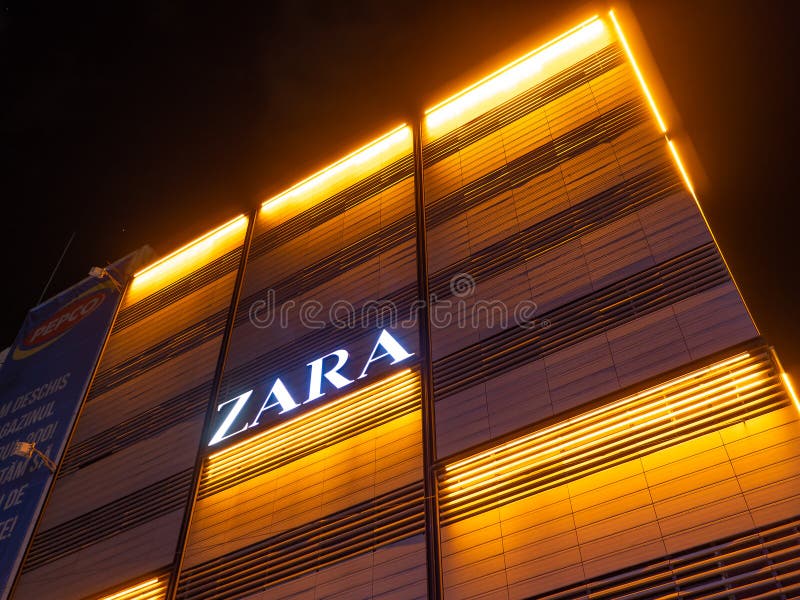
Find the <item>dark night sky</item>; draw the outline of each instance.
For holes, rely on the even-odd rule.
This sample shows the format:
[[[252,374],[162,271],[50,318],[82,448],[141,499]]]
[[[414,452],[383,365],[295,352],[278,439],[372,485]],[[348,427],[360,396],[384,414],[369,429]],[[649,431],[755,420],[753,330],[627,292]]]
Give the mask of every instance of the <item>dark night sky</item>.
[[[0,321],[0,349],[10,344],[28,308],[35,303],[72,230],[77,235],[49,291],[54,293],[82,278],[91,266],[105,264],[148,242],[161,254],[245,210],[507,61],[592,14],[592,6],[574,2],[445,1],[274,1],[249,4],[179,2],[19,2],[0,2],[0,126],[3,263],[3,309]],[[630,1],[708,179],[698,191],[701,203],[762,333],[775,345],[789,370],[800,380],[800,316],[796,270],[796,173],[798,38],[791,3]]]

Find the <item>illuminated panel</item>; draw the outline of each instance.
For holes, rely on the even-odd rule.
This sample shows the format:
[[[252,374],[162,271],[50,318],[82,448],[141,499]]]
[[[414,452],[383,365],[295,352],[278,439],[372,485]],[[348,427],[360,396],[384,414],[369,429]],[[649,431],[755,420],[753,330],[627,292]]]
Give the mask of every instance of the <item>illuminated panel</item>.
[[[384,166],[412,152],[412,136],[410,127],[404,124],[357,150],[279,194],[265,201],[262,205],[261,217],[266,219],[289,212],[296,213],[309,207],[321,200],[346,187],[355,183]]]
[[[153,578],[115,593],[98,598],[97,600],[157,600],[165,597],[167,585],[166,579]]]
[[[484,511],[614,465],[620,462],[655,451],[787,405],[789,401],[773,364],[766,353],[743,353],[658,386],[546,427],[465,459],[448,464],[440,474],[440,506],[443,520]]]
[[[209,456],[204,471],[199,496],[205,497],[221,489],[268,471],[310,453],[419,409],[420,405],[420,386],[418,373],[407,369],[304,414],[295,419],[287,421],[256,436]]]
[[[248,220],[245,215],[241,215],[196,239],[136,273],[131,283],[126,303],[129,304],[188,274],[217,256],[242,243]]]
[[[678,153],[673,140],[671,139],[666,125],[658,109],[654,99],[647,85],[633,53],[613,10],[609,12],[609,16],[613,24],[618,37],[625,50],[634,71],[661,131],[665,135],[671,153],[689,191],[696,200],[697,198],[694,189]]]
[[[459,126],[562,70],[581,59],[610,44],[610,33],[605,23],[595,16],[553,40],[484,78],[471,86],[433,107],[425,112],[425,130],[428,137],[436,137]]]

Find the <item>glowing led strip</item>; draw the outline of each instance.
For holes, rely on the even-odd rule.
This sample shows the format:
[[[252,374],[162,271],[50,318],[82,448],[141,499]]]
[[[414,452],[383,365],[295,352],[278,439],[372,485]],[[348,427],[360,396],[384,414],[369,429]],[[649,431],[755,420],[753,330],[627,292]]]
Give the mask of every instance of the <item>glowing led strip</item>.
[[[611,427],[559,443],[550,442],[546,447],[536,446],[523,453],[487,465],[488,469],[471,476],[455,478],[452,483],[441,488],[450,500],[458,499],[462,496],[483,495],[486,491],[502,485],[502,483],[475,491],[474,486],[483,481],[492,480],[499,472],[510,476],[522,468],[529,470],[551,463],[558,454],[567,449],[573,449],[574,456],[562,457],[560,461],[580,462],[585,454],[592,453],[592,442],[597,443],[601,437],[610,437],[615,434],[626,433],[631,439],[638,433],[647,432],[650,438],[665,431],[675,429],[675,422],[684,416],[687,422],[693,415],[701,416],[705,413],[718,414],[731,406],[739,406],[752,390],[760,391],[767,379],[760,378],[743,385],[738,382],[733,389],[714,396],[714,407],[709,407],[704,403],[711,395],[703,394],[694,399],[694,404],[673,412],[667,407],[643,414],[641,419],[630,419],[621,423],[616,427]]]
[[[530,444],[532,440],[545,436],[550,432],[555,432],[573,427],[588,421],[606,418],[605,416],[623,406],[635,401],[648,398],[693,379],[698,379],[704,376],[750,358],[750,353],[743,353],[721,362],[645,390],[629,397],[624,398],[594,410],[576,416],[547,428],[522,437],[462,460],[452,463],[446,467],[446,471],[461,469],[468,465],[500,453],[506,452],[518,446]]]
[[[457,493],[452,491],[442,493],[442,505],[445,511],[478,505],[484,502],[486,498],[499,492],[508,497],[510,488],[527,495],[537,491],[575,478],[575,469],[584,469],[614,459],[615,449],[610,446],[605,448],[601,447],[597,448],[590,447],[568,454],[556,461],[552,459],[539,464],[529,462],[524,470],[513,470],[506,466],[493,467],[486,472],[486,477],[480,482],[473,484]],[[723,426],[741,421],[741,414],[737,411],[728,411],[720,412],[721,405],[716,405],[712,408],[706,408],[700,412],[705,414],[701,419],[685,420],[677,426],[673,423],[663,423],[647,432],[648,441],[636,443],[637,451],[654,452],[668,445],[681,441],[681,437],[694,435],[699,427],[704,427],[719,419],[719,415],[727,416],[728,421]],[[536,467],[552,467],[557,464],[559,476],[539,478],[535,472]],[[751,399],[752,393],[725,403],[724,407],[738,406]],[[670,439],[656,437],[667,432],[670,434]],[[538,484],[534,483],[533,490],[529,489],[531,481],[541,480]],[[758,396],[760,390],[753,393]],[[731,417],[730,412],[736,413]],[[619,439],[615,443],[619,445]]]
[[[672,139],[670,138],[667,126],[660,113],[653,97],[631,49],[613,10],[610,10],[609,16],[613,24],[619,39],[625,51],[646,98],[649,104],[661,131],[665,135],[671,153],[689,191],[696,201],[697,197],[693,186]]]
[[[570,462],[578,464],[602,449],[597,443],[607,438],[610,444],[619,444],[620,435],[654,437],[675,429],[677,433],[701,425],[705,426],[721,416],[737,413],[741,405],[755,399],[761,401],[774,397],[775,380],[769,375],[769,363],[762,358],[751,358],[749,354],[743,354],[674,380],[638,394],[523,437],[511,443],[498,446],[465,460],[455,462],[445,467],[440,486],[444,506],[463,506],[475,498],[483,497],[497,489],[507,487],[515,475],[562,461],[565,470]],[[681,389],[675,385],[688,383],[688,387]],[[688,382],[693,379],[698,382],[694,385]]]
[[[164,597],[166,590],[166,581],[160,581],[157,577],[110,595],[101,597],[97,600],[156,600]]]
[[[288,201],[305,197],[328,184],[336,177],[344,174],[351,169],[362,168],[369,164],[381,163],[399,155],[402,150],[410,152],[411,129],[404,123],[383,136],[296,184],[285,191],[267,200],[262,203],[262,210],[273,210]]]
[[[146,283],[160,276],[166,275],[206,258],[217,243],[246,225],[248,218],[244,215],[240,215],[203,235],[135,273],[132,286],[138,286]]]
[[[438,132],[444,130],[446,125],[452,129],[457,122],[466,120],[474,113],[490,103],[494,106],[524,88],[529,88],[544,77],[541,73],[546,65],[552,63],[558,58],[601,37],[606,30],[606,25],[598,16],[594,16],[577,26],[520,58],[489,75],[465,89],[425,111],[425,125],[428,132]]]
[[[356,420],[377,410],[386,410],[387,405],[402,404],[419,395],[419,375],[407,369],[299,416],[255,436],[209,456],[205,474],[207,479],[217,479],[232,471],[236,471],[263,460],[264,456],[280,448],[282,453],[288,452],[289,448],[309,445],[321,440],[347,425],[348,421]]]
[[[582,435],[577,435],[580,430],[587,429],[587,425],[572,433],[573,437],[564,442],[564,435],[555,436],[550,428],[546,428],[539,437],[546,437],[550,439],[506,455],[490,455],[492,465],[505,468],[511,468],[529,463],[529,457],[547,454],[544,460],[548,460],[555,454],[566,448],[576,446],[624,430],[631,434],[639,430],[652,429],[657,421],[668,420],[696,411],[698,403],[711,397],[715,398],[715,407],[721,407],[727,404],[720,399],[734,397],[734,403],[739,393],[759,386],[764,381],[763,373],[759,371],[746,374],[745,369],[725,376],[726,381],[720,382],[720,378],[709,382],[716,386],[699,391],[694,387],[687,391],[692,394],[676,402],[677,395],[665,398],[651,397],[650,401],[634,409],[626,409],[624,413],[599,420],[601,424],[609,424]],[[471,478],[458,478],[458,485],[466,485],[477,480],[481,477],[477,475]],[[654,404],[663,406],[653,408]],[[480,469],[475,465],[472,470]]]

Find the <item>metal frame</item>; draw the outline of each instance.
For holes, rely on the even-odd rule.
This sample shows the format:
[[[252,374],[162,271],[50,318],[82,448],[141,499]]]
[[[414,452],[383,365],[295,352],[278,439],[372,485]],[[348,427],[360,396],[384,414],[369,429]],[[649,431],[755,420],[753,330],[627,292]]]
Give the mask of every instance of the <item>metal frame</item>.
[[[433,372],[430,337],[430,304],[431,298],[429,290],[426,219],[425,214],[424,181],[421,133],[421,118],[413,121],[413,144],[417,237],[417,260],[418,296],[421,306],[418,312],[419,320],[418,324],[422,396],[422,434],[425,504],[426,554],[428,599],[437,600],[443,597],[437,480],[435,468],[436,458],[436,448],[433,385]]]

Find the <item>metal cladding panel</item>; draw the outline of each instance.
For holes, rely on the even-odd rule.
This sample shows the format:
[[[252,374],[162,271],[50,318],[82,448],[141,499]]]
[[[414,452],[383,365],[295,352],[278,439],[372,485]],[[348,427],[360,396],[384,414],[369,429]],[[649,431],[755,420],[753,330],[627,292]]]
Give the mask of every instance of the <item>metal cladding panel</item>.
[[[92,398],[86,406],[85,415],[75,433],[74,443],[87,443],[125,421],[130,422],[159,406],[169,404],[199,388],[209,388],[217,358],[221,332],[206,340],[150,367],[106,390],[103,394]],[[175,424],[190,416],[182,412],[171,412],[162,424]],[[91,462],[96,456],[84,456],[84,462]],[[199,397],[193,396],[195,401],[202,402]],[[133,433],[132,429],[128,429],[125,434]]]
[[[795,446],[800,429],[796,406],[792,406],[770,355],[762,349],[745,351],[649,388],[510,439],[505,443],[443,465],[440,476],[445,597],[472,598],[490,592],[517,598],[554,592],[554,597],[579,597],[590,579],[601,578],[611,586],[617,578],[626,580],[603,597],[619,597],[628,593],[651,597],[643,566],[667,560],[687,571],[693,559],[699,569],[712,541],[722,550],[735,538],[746,538],[795,518],[800,493],[799,455]],[[723,589],[737,579],[729,572],[702,574],[708,585]],[[749,581],[745,589],[760,589],[763,580],[756,567],[747,572],[744,565],[739,577]],[[793,582],[793,571],[779,571],[767,582],[774,591]],[[674,581],[661,580],[661,593],[678,589]],[[573,595],[558,595],[555,590],[569,589]]]
[[[524,425],[552,417],[608,394],[724,349],[741,340],[753,337],[754,332],[732,283],[726,283],[641,316],[635,316],[620,324],[563,347],[555,346],[552,351],[543,344],[543,352],[531,351],[532,360],[521,360],[519,365],[474,385],[455,388],[436,403],[438,452],[440,456],[447,456],[508,433]],[[708,331],[708,325],[715,325],[717,330],[712,335]]]
[[[174,552],[174,543],[179,531],[182,514],[182,509],[151,520],[137,527],[82,549],[75,553],[52,561],[21,578],[13,598],[24,600],[82,600],[88,598],[97,598],[101,592],[131,578],[162,568],[172,560]]]
[[[423,148],[431,291],[435,295],[431,327],[438,457],[444,457],[550,416],[759,335],[729,277],[696,204],[681,184],[680,176],[619,41],[614,39],[607,23],[603,45],[535,85],[486,108],[451,130],[429,132]]]
[[[411,307],[417,296],[416,226],[411,131],[404,126],[264,204],[254,230],[228,355],[220,389],[220,403],[253,389],[259,403],[267,396],[273,381],[279,377],[298,404],[309,398],[309,362],[344,348],[350,357],[340,372],[355,383],[341,391],[324,381],[325,402],[364,383],[356,380],[376,344],[378,333],[385,328],[409,352],[418,356],[418,329]],[[266,413],[261,423],[281,421],[281,414]],[[219,428],[222,416],[220,412],[211,428]]]
[[[372,598],[376,600],[406,600],[423,599],[427,597],[426,588],[425,543],[423,535],[417,535],[389,545],[378,548],[371,552],[316,571],[281,584],[273,586],[262,592],[246,596],[241,600],[295,600],[303,598],[326,598],[346,600],[353,598]]]
[[[674,147],[637,78],[628,47],[611,18],[587,25],[605,30],[588,55],[533,78],[525,58],[428,113],[423,152],[430,289],[434,295],[431,331],[443,589],[445,598],[510,597],[652,597],[661,593],[786,593],[796,588],[797,569],[789,557],[800,481],[796,454],[785,445],[797,435],[797,415],[776,363],[758,340],[758,334],[700,213]],[[659,408],[648,409],[652,422],[637,423],[633,408],[618,418],[604,412],[628,400],[641,401],[667,373],[698,386],[684,393],[669,425],[658,423]],[[759,441],[768,447],[743,466],[726,444],[740,444],[756,430],[769,431]],[[704,387],[698,370],[721,359],[729,381]],[[776,536],[767,559],[739,559],[738,548],[751,553],[770,536]],[[711,545],[727,569],[698,574],[710,560]],[[690,401],[702,402],[706,413],[691,417]],[[543,52],[551,59],[562,40]],[[518,82],[527,76],[537,80],[531,87]],[[743,359],[743,370],[724,366]],[[758,460],[766,474],[754,475]]]
[[[418,412],[354,436],[318,452],[310,453],[287,464],[198,501],[191,535],[187,549],[186,568],[231,553],[260,540],[275,536],[294,528],[323,518],[419,480],[421,467],[419,448],[419,416]]]
[[[156,435],[114,452],[101,460],[88,465],[61,479],[52,496],[50,506],[43,519],[41,527],[45,530],[70,520],[77,519],[91,510],[133,493],[153,483],[189,468],[192,464],[198,448],[202,418],[197,417],[176,425]]]
[[[41,583],[57,578],[70,597],[83,597],[168,566],[173,559],[199,444],[204,412],[213,379],[247,223],[242,217],[138,273],[129,285],[106,348],[46,510],[23,567],[16,597],[47,597]]]
[[[192,326],[204,322],[218,313],[226,313],[230,305],[232,289],[236,273],[232,271],[203,286],[201,294],[204,302],[198,302],[197,292],[176,299],[171,303],[162,305],[158,311],[142,317],[123,328],[117,328],[104,353],[102,369],[101,373],[119,366],[123,363],[148,352],[153,345],[154,339],[165,340],[180,336],[187,331],[192,331]],[[123,307],[120,317],[128,318],[127,311],[137,306]]]

